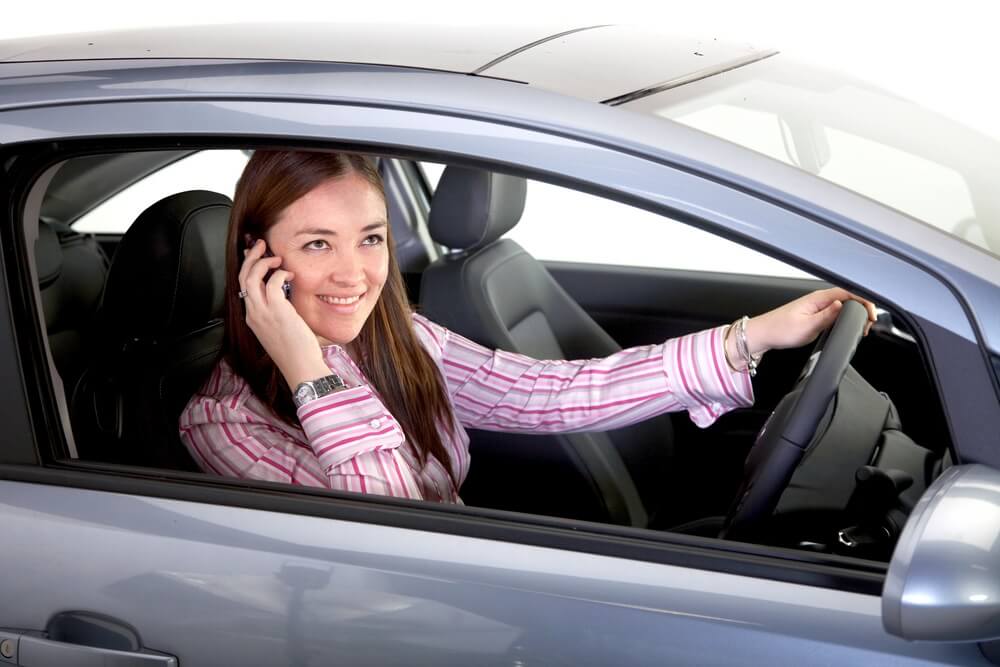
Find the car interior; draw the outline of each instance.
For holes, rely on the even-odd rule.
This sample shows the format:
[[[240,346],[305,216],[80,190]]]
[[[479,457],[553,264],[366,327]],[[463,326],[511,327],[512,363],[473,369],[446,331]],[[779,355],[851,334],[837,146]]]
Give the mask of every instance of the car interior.
[[[769,351],[754,382],[755,406],[725,415],[707,429],[696,428],[684,414],[664,415],[627,428],[605,432],[541,435],[470,431],[473,466],[460,494],[468,506],[745,541],[885,561],[920,493],[950,464],[950,441],[942,407],[904,313],[887,312],[859,345],[861,320],[846,317],[812,349]],[[34,253],[53,372],[61,382],[72,441],[60,464],[87,463],[200,473],[179,439],[179,413],[213,368],[221,349],[225,238],[231,201],[226,194],[204,190],[177,191],[146,208],[122,233],[82,233],[73,226],[86,212],[152,173],[193,153],[193,149],[125,152],[73,157],[64,161],[45,192]],[[796,278],[540,261],[505,234],[520,221],[526,197],[526,176],[454,163],[446,168],[434,192],[415,161],[402,157],[380,157],[396,251],[415,308],[431,319],[482,344],[544,358],[590,358],[712,326],[772,308],[828,283]],[[792,454],[779,436],[807,429]]]

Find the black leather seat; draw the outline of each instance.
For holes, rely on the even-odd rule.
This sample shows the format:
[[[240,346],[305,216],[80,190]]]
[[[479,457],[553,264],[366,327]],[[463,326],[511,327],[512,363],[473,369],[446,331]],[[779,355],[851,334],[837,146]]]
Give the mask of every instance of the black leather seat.
[[[444,171],[432,202],[429,225],[432,239],[456,252],[442,257],[425,270],[421,288],[421,311],[433,320],[484,345],[546,359],[603,357],[620,349],[613,339],[558,285],[545,268],[514,241],[499,238],[518,222],[525,206],[526,182],[516,177],[450,166]],[[671,483],[672,425],[667,415],[626,428],[602,433],[529,435],[471,432],[473,465],[462,493],[467,503],[637,526],[669,526],[678,521],[678,485]]]
[[[217,360],[223,340],[222,310],[223,306],[225,244],[231,201],[224,195],[206,191],[189,191],[170,196],[149,207],[126,232],[112,261],[99,315],[100,339],[95,356],[73,394],[71,404],[74,433],[81,458],[129,464],[195,471],[199,469],[179,439],[177,419],[190,397],[207,378]]]
[[[47,333],[53,360],[68,396],[88,363],[88,348],[91,342],[93,327],[108,269],[107,259],[94,237],[74,231],[70,226],[62,223],[41,221],[39,225],[39,236],[34,247]]]

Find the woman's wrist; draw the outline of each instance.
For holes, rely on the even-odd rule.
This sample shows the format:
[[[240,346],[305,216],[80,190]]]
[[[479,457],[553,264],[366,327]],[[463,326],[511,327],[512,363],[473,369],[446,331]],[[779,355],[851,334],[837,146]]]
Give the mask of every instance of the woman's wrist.
[[[758,317],[752,318],[742,318],[737,320],[724,331],[724,352],[729,368],[735,372],[751,372],[752,376],[756,369],[756,365],[764,353],[771,348],[765,344],[765,325]]]
[[[295,391],[299,384],[308,381],[313,381],[326,376],[330,374],[330,368],[322,358],[300,362],[290,367],[287,371],[282,368],[282,374],[291,391]]]
[[[729,325],[726,329],[724,335],[724,351],[725,357],[730,369],[734,372],[744,372],[747,368],[746,362],[739,353],[736,337],[736,323]]]
[[[759,358],[766,352],[772,349],[769,343],[769,338],[767,334],[767,321],[760,315],[747,319],[745,330],[746,340],[750,354],[755,358]]]

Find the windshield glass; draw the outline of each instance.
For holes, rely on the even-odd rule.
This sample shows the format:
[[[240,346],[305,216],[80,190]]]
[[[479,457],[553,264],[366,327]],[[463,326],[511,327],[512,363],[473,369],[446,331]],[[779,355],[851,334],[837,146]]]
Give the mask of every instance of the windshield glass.
[[[1000,257],[1000,189],[994,181],[1000,173],[1000,142],[871,85],[838,74],[799,64],[779,54],[746,66],[639,98],[623,105],[630,109],[660,115],[741,145],[787,163],[876,200],[945,231]]]

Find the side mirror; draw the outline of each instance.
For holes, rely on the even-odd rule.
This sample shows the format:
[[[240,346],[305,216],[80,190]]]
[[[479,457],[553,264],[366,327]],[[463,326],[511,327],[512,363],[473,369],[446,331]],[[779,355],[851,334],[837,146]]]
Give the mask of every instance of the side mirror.
[[[961,641],[985,641],[1000,638],[1000,471],[976,464],[951,467],[926,490],[910,516],[899,540],[889,566],[882,597],[882,624],[888,632],[908,640]]]

